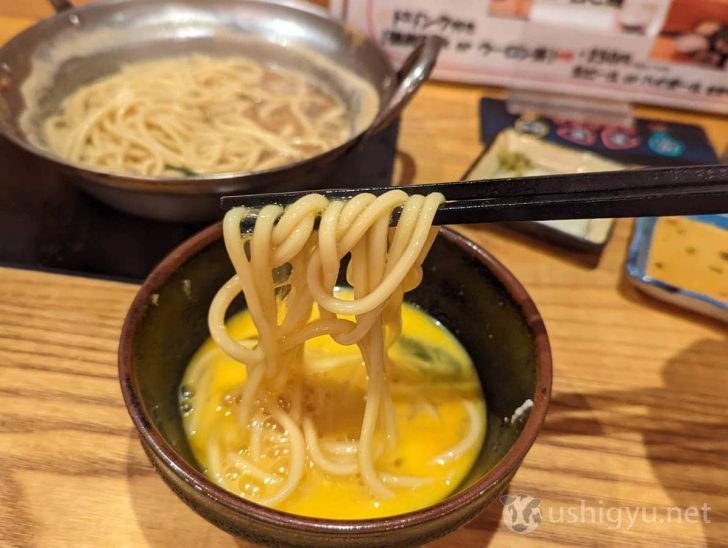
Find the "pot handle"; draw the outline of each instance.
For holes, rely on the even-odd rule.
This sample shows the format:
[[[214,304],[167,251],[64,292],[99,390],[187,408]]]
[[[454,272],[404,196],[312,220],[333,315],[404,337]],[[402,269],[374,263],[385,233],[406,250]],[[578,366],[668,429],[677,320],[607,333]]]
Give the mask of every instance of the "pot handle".
[[[365,133],[365,137],[371,135],[385,128],[398,116],[413,97],[423,82],[426,81],[434,67],[439,53],[446,41],[442,38],[433,34],[422,39],[405,61],[397,73],[398,84],[394,93],[387,104],[380,112]]]
[[[70,0],[48,0],[56,12],[57,13],[61,13],[71,9],[74,7]]]

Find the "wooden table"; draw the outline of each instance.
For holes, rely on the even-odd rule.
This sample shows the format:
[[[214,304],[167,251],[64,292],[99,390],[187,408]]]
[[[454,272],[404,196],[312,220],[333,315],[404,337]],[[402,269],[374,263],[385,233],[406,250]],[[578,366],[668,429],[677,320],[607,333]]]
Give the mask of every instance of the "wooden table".
[[[637,543],[718,546],[728,540],[728,331],[725,325],[660,303],[640,294],[624,280],[624,259],[632,222],[620,221],[597,267],[586,265],[578,256],[495,227],[470,227],[462,230],[495,254],[521,279],[542,312],[551,338],[555,367],[553,398],[544,429],[509,488],[511,494],[526,494],[541,499],[543,522],[535,532],[522,537],[507,530],[501,520],[502,505],[496,503],[466,527],[433,545],[438,546],[511,546],[521,544]],[[244,546],[197,516],[170,492],[148,464],[121,399],[116,372],[116,352],[121,323],[137,287],[133,285],[0,267],[0,546]],[[423,89],[406,113],[401,134],[400,176],[418,181],[456,180],[479,152],[476,111],[479,97],[498,93],[484,88],[432,84]],[[13,0],[0,0],[0,39],[5,39],[49,11],[40,0],[18,3]],[[728,119],[643,108],[637,114],[702,124],[720,152],[728,145]],[[700,506],[707,504],[710,523],[703,523]]]

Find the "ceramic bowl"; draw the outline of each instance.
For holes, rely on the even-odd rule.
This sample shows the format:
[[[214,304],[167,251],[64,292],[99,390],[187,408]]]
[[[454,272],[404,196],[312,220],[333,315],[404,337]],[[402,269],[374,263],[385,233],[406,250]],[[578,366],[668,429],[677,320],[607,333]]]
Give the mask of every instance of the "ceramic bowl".
[[[233,272],[221,239],[220,224],[208,228],[179,246],[150,274],[133,302],[123,327],[119,352],[119,374],[124,399],[148,457],[167,484],[192,509],[213,524],[234,535],[268,545],[323,546],[398,546],[420,544],[449,533],[473,518],[504,490],[535,440],[544,419],[550,395],[552,370],[550,349],[544,324],[532,300],[517,279],[487,252],[456,232],[443,228],[424,265],[425,275],[421,286],[406,296],[450,329],[470,353],[481,380],[487,405],[487,432],[484,445],[468,477],[448,498],[421,510],[385,518],[345,521],[308,518],[277,511],[237,497],[208,480],[201,472],[186,441],[178,408],[178,388],[189,358],[208,336],[206,317],[212,297]],[[535,405],[517,421],[510,420],[515,410],[530,398]]]

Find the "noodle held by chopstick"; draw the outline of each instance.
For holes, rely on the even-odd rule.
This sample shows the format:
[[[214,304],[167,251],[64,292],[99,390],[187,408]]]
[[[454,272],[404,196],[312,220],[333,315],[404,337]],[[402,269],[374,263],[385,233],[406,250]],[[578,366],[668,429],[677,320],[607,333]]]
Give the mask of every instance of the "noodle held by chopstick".
[[[392,486],[420,486],[430,479],[399,476],[378,471],[376,465],[375,431],[383,432],[385,443],[396,444],[397,436],[394,409],[388,387],[388,350],[401,331],[400,311],[404,292],[413,289],[422,279],[421,265],[438,231],[432,225],[435,212],[444,199],[441,194],[411,197],[397,189],[380,196],[360,195],[346,203],[332,202],[317,194],[308,195],[286,209],[272,204],[259,211],[253,233],[241,236],[241,223],[249,213],[244,207],[228,211],[223,222],[224,241],[236,273],[220,290],[211,305],[208,321],[213,339],[230,355],[246,364],[249,376],[242,389],[237,418],[247,435],[241,455],[254,445],[253,457],[260,453],[261,439],[281,439],[274,426],[282,428],[286,442],[273,452],[287,457],[281,471],[286,480],[269,482],[271,492],[257,502],[273,505],[287,498],[301,480],[306,458],[325,472],[336,476],[357,473],[374,495],[385,498],[393,497]],[[345,443],[320,439],[310,404],[303,400],[314,390],[293,374],[302,364],[303,343],[308,339],[327,334],[343,344],[357,344],[367,369],[368,381],[363,418],[358,439]],[[225,317],[228,307],[237,292],[244,292],[249,313],[258,331],[258,346],[253,349],[232,339],[226,329]],[[291,265],[284,315],[280,318],[272,272],[286,263]],[[346,277],[353,288],[353,299],[342,298],[335,292],[342,257],[351,255]],[[476,443],[482,429],[473,418],[465,437],[446,457],[454,458]],[[404,207],[396,229],[388,228],[393,210]],[[272,431],[264,432],[266,421],[252,420],[256,408],[262,409]],[[320,319],[310,320],[314,304],[318,304]],[[321,217],[319,230],[314,230],[314,219]]]

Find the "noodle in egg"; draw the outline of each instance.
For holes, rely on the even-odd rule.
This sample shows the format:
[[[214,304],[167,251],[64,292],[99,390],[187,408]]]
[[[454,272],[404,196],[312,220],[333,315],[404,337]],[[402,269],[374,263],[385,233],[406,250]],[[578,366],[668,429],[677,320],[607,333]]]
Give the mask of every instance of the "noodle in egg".
[[[388,447],[398,444],[397,421],[387,376],[392,375],[389,351],[402,332],[401,314],[404,293],[417,287],[422,279],[422,264],[437,234],[432,220],[444,197],[440,194],[410,196],[398,189],[381,195],[361,194],[346,202],[331,201],[312,193],[286,208],[271,204],[259,210],[252,234],[241,234],[241,224],[251,212],[243,208],[230,209],[223,222],[224,243],[236,273],[218,291],[209,310],[208,322],[213,341],[226,353],[247,367],[247,378],[237,393],[235,408],[242,435],[219,429],[207,439],[207,474],[224,486],[231,467],[259,485],[245,495],[262,504],[276,507],[298,488],[308,463],[332,476],[357,476],[375,497],[392,498],[397,487],[417,488],[432,479],[377,470],[376,460],[386,447],[374,442],[377,431]],[[357,345],[366,368],[368,383],[359,434],[345,441],[320,436],[323,428],[314,412],[318,395],[301,373],[305,342],[326,334],[342,345]],[[460,440],[435,458],[441,464],[475,449],[484,436],[483,410],[463,397],[468,425]],[[229,333],[226,317],[229,306],[242,291],[258,337],[238,340]],[[350,254],[346,277],[354,293],[344,297],[336,289],[342,258]],[[396,228],[389,228],[391,215],[399,207],[402,211]],[[274,456],[275,466],[266,465],[263,455]],[[311,314],[317,304],[318,318]]]

